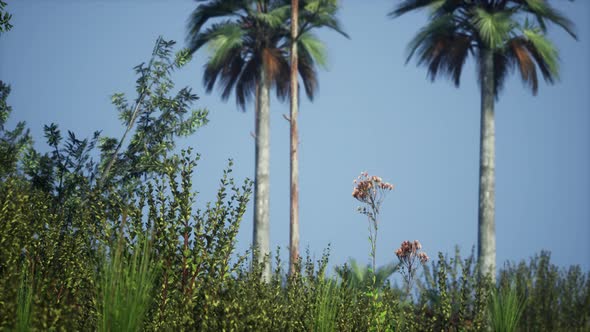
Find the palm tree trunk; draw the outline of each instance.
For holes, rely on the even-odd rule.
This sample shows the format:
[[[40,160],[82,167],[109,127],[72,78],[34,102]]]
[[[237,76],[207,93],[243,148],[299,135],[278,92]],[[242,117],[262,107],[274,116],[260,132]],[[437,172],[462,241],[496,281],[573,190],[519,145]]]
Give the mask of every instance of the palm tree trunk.
[[[298,70],[297,43],[296,39],[298,34],[298,0],[292,0],[291,4],[292,8],[291,25],[291,45],[290,92],[290,247],[289,270],[290,274],[295,273],[295,265],[299,256],[299,199],[298,180],[299,176],[298,169],[298,129],[297,125],[298,109]]]
[[[495,96],[493,50],[486,49],[481,51],[481,108],[480,165],[479,198],[478,225],[478,257],[480,265],[480,273],[485,274],[490,273],[495,282],[496,249],[495,234],[495,139],[494,100]]]
[[[267,78],[265,67],[263,63],[261,71],[259,88],[257,90],[255,140],[255,196],[253,244],[255,248],[259,250],[258,261],[264,260],[270,253],[270,212],[269,208],[270,170],[270,95],[269,97],[270,84]],[[270,281],[270,263],[267,258],[262,276],[265,281]]]

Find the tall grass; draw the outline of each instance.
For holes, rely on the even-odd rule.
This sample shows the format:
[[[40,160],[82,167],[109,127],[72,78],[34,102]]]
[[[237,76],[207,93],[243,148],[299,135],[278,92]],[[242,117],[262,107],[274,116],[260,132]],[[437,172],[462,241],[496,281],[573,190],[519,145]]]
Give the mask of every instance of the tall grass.
[[[515,331],[526,307],[526,299],[520,295],[514,286],[505,286],[494,290],[491,295],[489,312],[490,324],[493,331],[511,332]]]
[[[29,274],[27,267],[27,264],[23,264],[22,272],[20,278],[20,282],[17,294],[17,313],[16,332],[25,332],[30,330],[31,324],[32,309],[33,289],[33,282],[32,278]]]
[[[138,331],[142,330],[145,318],[153,300],[153,291],[158,271],[158,268],[154,265],[151,253],[151,242],[143,236],[132,247],[132,253],[125,252],[122,241],[118,241],[119,245],[111,253],[110,257],[105,257],[103,265],[103,275],[101,279],[101,297],[102,303],[101,318],[98,323],[98,331],[102,332],[111,331]]]
[[[323,332],[336,331],[338,303],[338,291],[339,293],[338,284],[333,280],[321,280],[318,286],[315,311],[314,316],[314,332]]]

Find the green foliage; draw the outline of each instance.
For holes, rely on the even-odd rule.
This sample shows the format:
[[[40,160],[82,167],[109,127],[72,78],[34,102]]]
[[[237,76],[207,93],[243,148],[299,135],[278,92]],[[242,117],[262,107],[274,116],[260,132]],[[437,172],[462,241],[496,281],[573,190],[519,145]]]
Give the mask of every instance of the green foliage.
[[[536,255],[527,262],[513,263],[507,263],[500,273],[499,285],[510,285],[513,281],[517,294],[523,294],[526,301],[526,305],[519,323],[518,329],[524,331],[587,331],[590,327],[590,272],[583,273],[580,266],[572,266],[567,269],[561,269],[550,262],[550,252],[544,251]]]
[[[432,262],[431,267],[424,266],[424,282],[419,280],[418,285],[420,290],[417,305],[425,316],[422,328],[432,329],[436,331],[445,330],[479,331],[486,326],[487,309],[489,288],[489,279],[483,278],[477,273],[478,269],[475,260],[473,250],[468,258],[462,259],[457,248],[454,257],[448,258],[440,253],[438,262]]]
[[[7,100],[11,90],[10,86],[0,80],[0,180],[5,180],[8,176],[17,172],[18,161],[21,160],[24,154],[31,149],[32,141],[29,131],[24,122],[19,122],[13,130],[8,130],[4,127],[13,109],[8,105]]]
[[[187,49],[183,49],[173,55],[174,41],[168,41],[159,36],[156,42],[149,62],[137,65],[134,69],[138,77],[136,83],[136,99],[131,105],[123,93],[112,94],[111,101],[119,113],[119,117],[126,128],[123,136],[119,139],[101,136],[99,145],[101,152],[100,172],[96,171],[100,186],[106,183],[117,184],[121,187],[133,188],[137,187],[139,179],[146,179],[155,174],[165,174],[165,163],[178,164],[178,160],[171,156],[177,138],[191,135],[200,127],[207,123],[208,110],[190,110],[191,105],[199,98],[189,87],[185,87],[172,94],[175,86],[171,77],[173,70],[182,68],[190,61],[191,55]],[[132,133],[131,139],[126,149],[122,149],[127,136]]]
[[[291,331],[311,330],[366,331],[460,331],[480,331],[488,324],[488,283],[477,275],[473,254],[462,260],[458,253],[451,260],[442,256],[428,268],[419,283],[419,291],[416,302],[406,300],[402,289],[385,284],[379,291],[332,280],[324,276],[328,259],[327,254],[315,263],[309,256],[297,264],[297,272],[289,276],[283,269],[277,252],[274,272],[269,283],[262,280],[263,262],[245,260],[249,255],[235,255],[235,235],[250,193],[248,181],[243,188],[235,188],[227,170],[222,178],[217,199],[202,210],[193,211],[191,202],[197,196],[189,189],[195,160],[187,151],[181,158],[183,166],[165,177],[155,179],[129,198],[129,204],[122,204],[116,218],[108,217],[101,207],[112,206],[97,196],[88,202],[87,212],[76,216],[87,223],[100,222],[104,228],[87,229],[89,235],[66,228],[62,234],[54,228],[65,225],[51,215],[46,193],[14,178],[1,184],[0,218],[7,221],[0,232],[4,250],[0,254],[2,265],[0,273],[2,309],[1,322],[3,330],[15,327],[30,313],[31,330],[63,329],[70,330],[116,330],[117,321],[143,323],[143,330],[169,329],[215,331],[224,330]],[[533,269],[526,265],[515,272],[509,267],[501,272],[500,284],[513,283],[519,292],[524,288],[528,298],[519,329],[569,331],[584,330],[588,323],[588,278],[577,266],[556,275],[546,256],[533,260]],[[30,302],[16,299],[26,298],[21,294],[33,294]],[[38,228],[32,217],[42,218]],[[157,266],[157,274],[149,276]],[[79,237],[90,239],[80,242]]]
[[[525,301],[521,295],[517,293],[516,289],[511,286],[502,286],[498,289],[492,291],[490,303],[490,325],[494,331],[505,331],[507,332],[516,331],[519,321],[525,308]]]
[[[357,263],[355,259],[351,259],[342,266],[335,267],[335,271],[338,276],[348,287],[362,289],[369,287],[381,288],[385,287],[387,281],[399,267],[399,263],[397,264],[392,263],[378,267],[375,273],[372,272],[370,265],[362,266]]]

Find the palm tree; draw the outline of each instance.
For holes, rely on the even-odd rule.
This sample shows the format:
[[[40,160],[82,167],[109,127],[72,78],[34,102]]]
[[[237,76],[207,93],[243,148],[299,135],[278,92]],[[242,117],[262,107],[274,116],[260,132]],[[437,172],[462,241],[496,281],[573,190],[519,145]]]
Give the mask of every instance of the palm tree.
[[[463,0],[459,1],[429,0],[403,0],[389,15],[394,18],[411,11],[427,8],[431,11],[429,23],[421,29],[410,43],[408,61],[415,55],[418,59],[418,64],[426,66],[431,80],[440,75],[450,77],[458,87],[463,67],[469,55],[473,56],[478,66],[481,101],[480,164],[478,228],[478,256],[481,274],[491,273],[492,279],[495,279],[495,143],[494,104],[508,75],[518,67],[524,84],[530,87],[534,96],[538,91],[538,70],[547,83],[554,83],[558,77],[558,51],[546,36],[546,29],[549,22],[558,25],[576,39],[573,23],[545,0]]]
[[[213,0],[199,5],[189,19],[187,40],[191,54],[195,52],[205,45],[209,46],[211,53],[202,78],[207,92],[211,92],[217,83],[222,92],[222,99],[227,100],[233,91],[239,108],[245,110],[246,104],[255,96],[255,182],[253,247],[258,250],[257,260],[262,261],[270,252],[269,176],[270,156],[270,88],[274,87],[279,100],[284,100],[289,92],[289,30],[286,26],[290,16],[290,0]],[[324,62],[321,45],[315,36],[308,34],[300,36],[300,45],[298,67],[308,97],[312,99],[317,85],[317,75],[314,67],[316,62]],[[270,276],[270,264],[266,260],[263,278],[268,280]]]
[[[336,16],[338,9],[338,0],[313,0],[307,1],[291,0],[290,49],[290,62],[291,66],[290,75],[290,115],[289,119],[290,125],[290,222],[289,269],[290,273],[295,273],[295,266],[299,256],[299,193],[298,180],[299,176],[298,167],[298,128],[297,124],[298,110],[298,63],[299,53],[305,59],[304,64],[313,64],[312,57],[321,60],[318,65],[325,65],[322,44],[313,45],[313,35],[310,35],[310,30],[317,27],[327,27],[338,32],[348,38],[347,34],[343,31]],[[300,8],[301,6],[302,26],[299,25]],[[311,87],[313,92],[317,86],[317,82],[313,82],[315,86]],[[297,44],[302,44],[300,49]],[[313,97],[308,91],[308,96]],[[313,70],[312,67],[305,70]]]

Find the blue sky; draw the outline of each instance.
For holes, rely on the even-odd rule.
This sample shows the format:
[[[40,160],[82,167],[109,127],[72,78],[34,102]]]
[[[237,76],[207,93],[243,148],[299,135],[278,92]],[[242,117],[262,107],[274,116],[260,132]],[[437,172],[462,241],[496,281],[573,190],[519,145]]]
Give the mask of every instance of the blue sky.
[[[394,251],[403,240],[419,239],[432,258],[437,252],[452,253],[457,244],[466,255],[477,242],[477,207],[479,131],[479,96],[473,63],[467,63],[459,90],[444,79],[431,84],[424,68],[417,68],[414,61],[405,66],[406,45],[426,20],[425,14],[412,14],[393,20],[386,17],[397,1],[389,0],[362,1],[344,0],[340,17],[351,41],[327,30],[319,33],[329,52],[329,69],[320,72],[320,90],[313,104],[303,99],[300,108],[300,190],[301,246],[319,258],[323,249],[331,243],[331,264],[343,264],[349,257],[368,263],[367,221],[356,212],[357,202],[351,197],[352,181],[364,170],[396,185],[396,189],[386,197],[382,210],[377,249],[377,265],[395,260]],[[590,2],[552,1],[576,23],[580,41],[574,41],[565,32],[551,27],[549,34],[561,52],[561,81],[553,87],[541,83],[538,97],[533,97],[513,74],[496,106],[496,218],[498,266],[507,260],[523,260],[543,249],[551,250],[554,263],[564,266],[577,263],[590,270],[590,60]],[[53,122],[82,136],[90,136],[95,129],[119,138],[123,131],[109,97],[116,92],[124,92],[133,99],[135,77],[131,68],[148,59],[158,34],[184,45],[186,20],[196,5],[193,1],[129,0],[125,1],[23,0],[9,1],[7,8],[13,15],[14,29],[0,37],[0,78],[14,88],[9,100],[14,110],[10,124],[25,120],[36,139],[36,148],[45,149],[42,126]],[[253,106],[244,113],[238,110],[233,99],[222,103],[219,92],[205,95],[201,80],[207,52],[197,53],[191,64],[174,76],[178,88],[189,85],[201,97],[196,106],[210,110],[210,123],[191,137],[180,142],[180,147],[191,146],[202,155],[194,180],[199,196],[198,206],[213,198],[228,157],[235,160],[234,174],[238,180],[254,176]],[[289,225],[289,127],[282,115],[288,113],[288,104],[271,101],[271,243],[287,250]],[[239,251],[247,250],[252,238],[252,203],[238,234]]]

